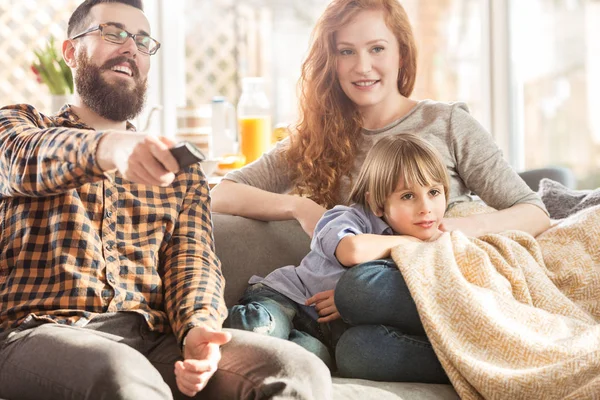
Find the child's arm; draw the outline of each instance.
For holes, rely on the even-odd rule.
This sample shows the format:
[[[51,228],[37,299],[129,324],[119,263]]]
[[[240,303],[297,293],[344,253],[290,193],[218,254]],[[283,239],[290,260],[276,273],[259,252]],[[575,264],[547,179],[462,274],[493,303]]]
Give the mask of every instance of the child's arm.
[[[364,233],[366,234],[352,235],[345,236],[339,243],[335,251],[335,256],[342,265],[346,267],[350,267],[372,260],[387,258],[391,257],[391,249],[408,241],[421,241],[415,237],[402,235],[381,235]]]

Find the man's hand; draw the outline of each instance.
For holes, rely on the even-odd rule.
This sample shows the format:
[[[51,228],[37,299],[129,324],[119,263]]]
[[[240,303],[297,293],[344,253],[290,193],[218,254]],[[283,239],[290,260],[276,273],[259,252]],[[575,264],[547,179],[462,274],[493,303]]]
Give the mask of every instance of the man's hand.
[[[294,214],[294,216],[299,222],[304,231],[312,238],[313,236],[315,227],[317,223],[326,211],[326,209],[310,199],[303,197],[298,197]]]
[[[135,183],[150,185],[167,186],[172,183],[179,168],[177,161],[168,149],[176,143],[165,137],[155,137],[133,132],[109,132],[100,140],[97,150],[97,159],[99,167],[105,172],[117,169],[125,179]]]
[[[205,387],[211,377],[217,370],[221,355],[219,346],[231,341],[231,334],[226,332],[216,332],[203,327],[194,327],[187,334],[183,351],[184,361],[177,361],[175,364],[175,373],[177,385],[180,391],[187,396],[193,397]]]
[[[324,323],[332,321],[340,318],[341,317],[335,305],[334,300],[334,290],[329,290],[318,293],[306,300],[305,305],[309,306],[314,304],[317,312],[320,317],[317,321],[320,323]]]

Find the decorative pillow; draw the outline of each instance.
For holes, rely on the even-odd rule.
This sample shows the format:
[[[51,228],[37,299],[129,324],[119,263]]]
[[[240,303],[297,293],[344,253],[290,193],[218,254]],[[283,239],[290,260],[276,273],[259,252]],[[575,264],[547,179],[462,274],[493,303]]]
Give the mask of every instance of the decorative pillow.
[[[552,219],[560,219],[565,218],[579,211],[592,206],[600,204],[600,188],[593,190],[576,190],[570,189],[557,182],[547,178],[543,178],[540,182],[538,193],[546,207]]]

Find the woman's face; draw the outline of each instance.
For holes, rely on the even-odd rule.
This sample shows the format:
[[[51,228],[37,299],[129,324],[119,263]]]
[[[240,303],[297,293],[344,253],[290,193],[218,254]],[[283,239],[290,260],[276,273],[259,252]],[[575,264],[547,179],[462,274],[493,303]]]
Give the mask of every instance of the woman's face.
[[[364,113],[375,106],[385,103],[398,96],[399,92],[397,84],[400,65],[399,46],[398,42],[391,30],[385,24],[383,11],[377,10],[361,11],[353,20],[338,31],[336,36],[337,64],[336,69],[339,82],[343,91],[357,106],[360,112]]]

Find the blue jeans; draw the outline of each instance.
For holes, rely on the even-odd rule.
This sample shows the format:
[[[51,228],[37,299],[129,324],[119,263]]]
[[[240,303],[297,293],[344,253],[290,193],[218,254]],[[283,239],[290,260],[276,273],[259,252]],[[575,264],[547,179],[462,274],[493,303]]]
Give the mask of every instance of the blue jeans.
[[[448,379],[427,338],[414,302],[403,278],[395,263],[389,259],[368,262],[351,268],[342,276],[335,289],[335,304],[343,320],[351,326],[341,335],[335,349],[335,356],[339,376],[357,378],[381,381],[395,381],[441,383],[447,383]]]
[[[323,333],[319,323],[308,314],[300,305],[283,295],[259,282],[248,287],[237,305],[230,308],[228,317],[224,323],[224,327],[249,331],[289,340],[297,344],[316,355],[331,369],[333,365],[333,358],[328,347],[323,343],[328,343],[329,339]]]

